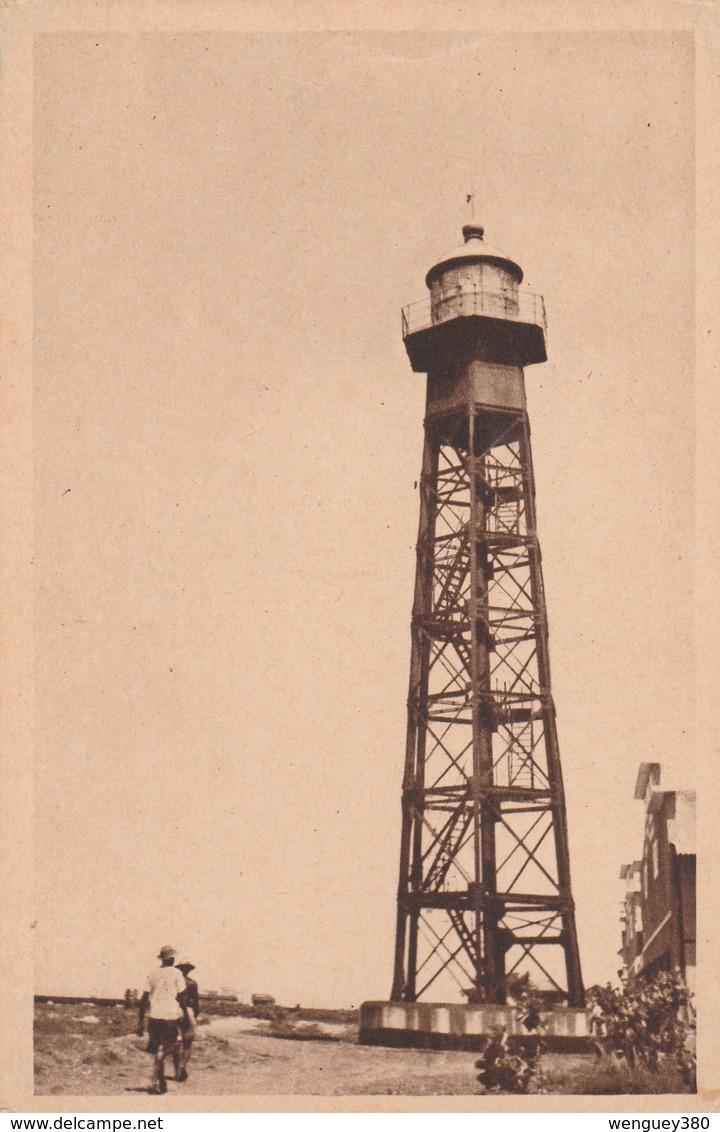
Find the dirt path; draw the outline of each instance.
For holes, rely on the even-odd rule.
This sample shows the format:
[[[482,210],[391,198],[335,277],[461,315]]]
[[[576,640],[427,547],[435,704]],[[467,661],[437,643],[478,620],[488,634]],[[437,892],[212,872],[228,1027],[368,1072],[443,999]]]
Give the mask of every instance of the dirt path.
[[[298,1095],[327,1095],[404,1094],[408,1095],[473,1094],[476,1085],[471,1054],[387,1050],[330,1041],[293,1041],[238,1032],[226,1037],[206,1032],[195,1044],[188,1081],[180,1085],[168,1078],[168,1094],[203,1096],[269,1094]],[[56,1095],[116,1095],[133,1092],[142,1094],[151,1074],[151,1058],[145,1051],[145,1041],[127,1036],[103,1040],[93,1051],[85,1043],[63,1043],[63,1048],[38,1054],[37,1093]]]
[[[409,1096],[475,1095],[480,1092],[474,1065],[477,1054],[358,1046],[354,1027],[334,1022],[293,1025],[294,1037],[270,1036],[271,1024],[256,1018],[214,1016],[209,1025],[199,1027],[191,1061],[189,1081],[181,1084],[172,1080],[172,1065],[168,1063],[168,1097],[187,1096],[311,1095],[324,1096],[396,1095]],[[73,1007],[48,1005],[36,1009],[35,1045],[36,1095],[55,1096],[135,1096],[139,1106],[162,1110],[164,1098],[148,1096],[153,1061],[146,1051],[146,1040],[132,1034],[135,1016],[116,1008],[95,1008],[89,1004]],[[536,1086],[551,1092],[572,1092],[571,1075],[589,1060],[584,1057],[546,1055]],[[306,1036],[320,1040],[298,1040],[300,1028]]]

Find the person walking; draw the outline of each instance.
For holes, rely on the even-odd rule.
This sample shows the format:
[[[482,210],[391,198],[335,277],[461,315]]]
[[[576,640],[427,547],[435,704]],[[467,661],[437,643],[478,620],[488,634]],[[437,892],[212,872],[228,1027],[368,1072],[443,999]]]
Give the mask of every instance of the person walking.
[[[143,1036],[145,1015],[148,1016],[148,1039],[147,1052],[154,1054],[153,1073],[150,1091],[154,1094],[164,1094],[167,1090],[164,1068],[166,1054],[173,1055],[179,1040],[179,1021],[188,1017],[185,979],[181,971],[174,966],[175,952],[172,947],[165,946],[160,949],[158,956],[162,966],[150,973],[139,1005],[138,1036]]]
[[[190,972],[196,968],[188,959],[183,958],[175,961],[175,967],[181,971],[184,977],[186,986],[186,1014],[180,1021],[180,1037],[181,1041],[174,1056],[177,1082],[185,1082],[188,1078],[187,1064],[190,1060],[199,1011],[199,991],[197,982],[190,976]]]

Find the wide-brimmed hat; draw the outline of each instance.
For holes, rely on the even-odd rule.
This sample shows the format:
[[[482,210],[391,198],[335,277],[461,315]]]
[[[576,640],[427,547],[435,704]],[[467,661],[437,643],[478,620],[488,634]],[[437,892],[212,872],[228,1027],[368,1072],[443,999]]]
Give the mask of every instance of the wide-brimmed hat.
[[[163,959],[174,959],[176,953],[174,948],[170,946],[162,946],[158,954],[158,958]]]
[[[180,959],[175,959],[175,966],[178,968],[186,968],[190,970],[195,969],[195,965],[185,958]]]

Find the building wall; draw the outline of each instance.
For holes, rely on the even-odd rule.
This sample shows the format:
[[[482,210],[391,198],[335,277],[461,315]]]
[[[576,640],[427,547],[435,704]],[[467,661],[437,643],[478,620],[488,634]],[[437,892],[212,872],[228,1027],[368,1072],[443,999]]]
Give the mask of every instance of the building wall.
[[[676,864],[679,880],[681,900],[683,956],[682,968],[688,973],[688,981],[693,983],[689,989],[693,990],[696,960],[696,857],[692,854],[677,854]]]
[[[620,877],[626,881],[627,888],[623,903],[623,923],[621,948],[619,952],[622,962],[622,978],[635,974],[639,958],[642,953],[643,942],[642,897],[639,885],[640,879],[641,862],[635,861],[631,865],[623,866]]]
[[[679,965],[680,953],[679,928],[677,913],[674,871],[674,859],[668,839],[667,814],[667,795],[653,813],[650,808],[646,813],[645,840],[642,864],[642,874],[643,922],[645,926],[644,943],[641,969],[652,971],[669,968]]]
[[[638,974],[653,975],[659,971],[680,968],[689,983],[694,983],[696,917],[694,829],[695,797],[691,792],[664,791],[659,789],[660,769],[657,764],[642,764],[635,796],[645,802],[645,828],[642,861],[623,867],[621,876],[631,883],[639,871],[639,891],[628,891],[625,898],[625,923],[623,928],[621,953],[625,975]],[[636,931],[638,914],[643,928],[640,937]]]

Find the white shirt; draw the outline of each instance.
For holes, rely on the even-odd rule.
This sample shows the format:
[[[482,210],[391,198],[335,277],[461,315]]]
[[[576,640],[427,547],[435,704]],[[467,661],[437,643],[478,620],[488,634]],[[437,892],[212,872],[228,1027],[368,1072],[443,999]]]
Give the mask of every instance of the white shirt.
[[[185,990],[186,984],[182,972],[176,967],[166,966],[153,971],[148,977],[145,989],[150,997],[148,1016],[153,1019],[174,1020],[182,1017],[182,1010],[177,1000],[177,995]]]

